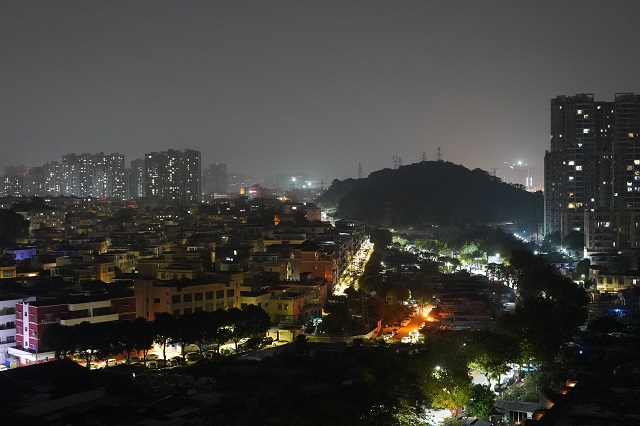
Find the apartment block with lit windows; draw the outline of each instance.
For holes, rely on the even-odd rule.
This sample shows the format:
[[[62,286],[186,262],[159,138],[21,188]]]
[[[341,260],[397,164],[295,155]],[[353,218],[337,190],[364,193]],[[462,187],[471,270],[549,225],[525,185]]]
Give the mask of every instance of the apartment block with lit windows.
[[[193,150],[175,150],[171,149],[163,152],[153,152],[145,154],[144,165],[144,192],[146,197],[155,197],[178,202],[199,202],[201,197],[201,155],[199,151]]]
[[[599,237],[586,238],[586,244],[598,240],[616,242],[610,249],[638,248],[636,239],[612,237],[605,228],[620,229],[615,219],[622,216],[611,215],[605,220],[598,221],[601,212],[640,212],[640,96],[632,93],[617,93],[613,102],[595,101],[593,94],[580,94],[573,96],[559,96],[551,100],[551,122],[550,149],[545,154],[545,235],[558,230],[563,236],[573,231],[598,233]],[[626,235],[633,235],[636,231],[625,229]],[[638,227],[638,223],[633,222],[632,227]]]

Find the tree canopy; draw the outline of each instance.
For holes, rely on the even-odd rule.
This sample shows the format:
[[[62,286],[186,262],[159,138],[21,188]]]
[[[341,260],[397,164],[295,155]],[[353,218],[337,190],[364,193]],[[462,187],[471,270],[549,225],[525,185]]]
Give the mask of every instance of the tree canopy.
[[[0,245],[4,245],[16,242],[18,239],[28,236],[29,221],[25,220],[22,215],[19,214],[12,210],[0,209]]]
[[[523,223],[542,223],[543,199],[541,193],[531,193],[508,184],[480,169],[470,170],[462,166],[448,162],[426,161],[405,166],[394,170],[386,169],[375,172],[365,179],[348,179],[344,181],[335,180],[329,189],[316,201],[323,207],[337,207],[341,216],[355,218],[373,226],[392,227],[431,225],[460,225],[476,223],[497,222],[508,220]]]

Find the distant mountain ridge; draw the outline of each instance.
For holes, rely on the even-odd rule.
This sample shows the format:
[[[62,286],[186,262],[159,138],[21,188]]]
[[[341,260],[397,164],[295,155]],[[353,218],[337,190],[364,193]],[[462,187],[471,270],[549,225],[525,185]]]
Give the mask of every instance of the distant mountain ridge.
[[[316,202],[324,208],[337,208],[340,216],[361,220],[372,226],[392,227],[466,225],[501,222],[515,222],[530,229],[539,227],[543,220],[543,197],[541,192],[531,193],[507,183],[481,169],[470,170],[454,163],[441,161],[425,161],[404,166],[397,169],[385,169],[371,173],[367,178],[359,179],[334,180],[331,186]]]

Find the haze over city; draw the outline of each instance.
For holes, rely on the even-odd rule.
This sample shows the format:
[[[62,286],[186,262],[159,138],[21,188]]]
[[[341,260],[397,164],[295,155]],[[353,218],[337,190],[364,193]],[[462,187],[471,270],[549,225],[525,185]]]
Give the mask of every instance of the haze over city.
[[[496,176],[507,177],[508,165],[520,161],[530,166],[535,185],[542,183],[542,160],[549,143],[549,100],[559,94],[594,93],[600,99],[611,100],[616,92],[636,91],[640,58],[630,48],[640,35],[636,21],[638,2],[560,2],[338,2],[178,2],[156,1],[118,2],[74,1],[58,2],[10,1],[0,5],[0,74],[2,166],[25,164],[28,168],[58,159],[67,152],[121,152],[128,162],[152,151],[187,148],[201,150],[204,165],[223,161],[229,169],[261,178],[284,172],[306,172],[311,179],[354,178],[361,162],[364,174],[393,165],[392,156],[399,156],[405,164],[418,161],[423,153],[433,160],[440,145],[444,159],[473,168],[496,169]]]

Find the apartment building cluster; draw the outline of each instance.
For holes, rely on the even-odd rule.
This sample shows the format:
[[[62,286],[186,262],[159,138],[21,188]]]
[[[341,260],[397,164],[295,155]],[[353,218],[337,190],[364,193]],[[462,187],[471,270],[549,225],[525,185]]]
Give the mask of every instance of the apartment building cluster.
[[[595,100],[593,94],[580,94],[573,96],[558,96],[551,101],[551,123],[550,150],[545,152],[545,235],[558,230],[563,237],[572,231],[585,232],[585,245],[590,253],[619,251],[640,248],[640,153],[640,95],[629,93],[617,93],[612,102]]]
[[[558,96],[551,101],[551,149],[545,153],[545,234],[558,231],[562,237],[573,231],[584,232],[585,255],[590,261],[589,277],[582,277],[592,282],[597,293],[617,293],[625,304],[637,304],[637,296],[630,297],[636,302],[629,302],[629,291],[634,292],[640,281],[640,95],[632,93],[617,93],[612,102],[595,100],[593,94],[580,94],[573,96]]]
[[[240,308],[253,304],[265,310],[275,326],[300,326],[322,316],[323,304],[365,238],[363,227],[352,221],[340,221],[334,225],[319,220],[320,210],[316,205],[239,197],[235,199],[220,199],[208,204],[172,204],[140,199],[140,204],[127,201],[59,197],[48,199],[46,205],[36,204],[19,213],[32,222],[29,236],[22,245],[3,248],[3,278],[0,285],[11,283],[14,295],[0,304],[0,346],[0,363],[22,365],[44,361],[52,356],[39,340],[47,326],[54,323],[72,325],[85,321],[95,322],[114,321],[139,317],[152,321],[160,311],[182,316],[201,310]],[[10,208],[16,199],[0,199],[0,205]]]
[[[84,153],[80,154],[72,153],[63,155],[61,161],[53,161],[28,170],[23,166],[13,166],[7,167],[0,183],[0,196],[69,196],[124,200],[145,196],[185,202],[198,202],[201,197],[201,156],[199,151],[189,149],[183,150],[170,149],[166,151],[146,153],[144,158],[131,161],[130,168],[126,167],[124,155],[117,153],[106,154],[101,152],[96,154]],[[217,164],[216,172],[210,176],[216,181],[215,189],[226,189],[226,166]]]

